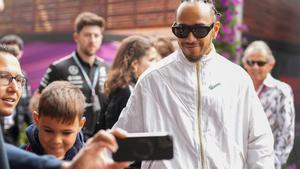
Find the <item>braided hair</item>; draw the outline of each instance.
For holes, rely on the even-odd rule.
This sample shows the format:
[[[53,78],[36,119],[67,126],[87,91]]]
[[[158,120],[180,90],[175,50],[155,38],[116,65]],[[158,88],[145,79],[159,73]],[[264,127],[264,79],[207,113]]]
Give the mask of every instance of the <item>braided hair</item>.
[[[205,3],[210,4],[213,12],[216,16],[221,16],[221,13],[218,12],[214,4],[214,1],[212,0],[181,0],[181,3],[186,2],[201,2]]]

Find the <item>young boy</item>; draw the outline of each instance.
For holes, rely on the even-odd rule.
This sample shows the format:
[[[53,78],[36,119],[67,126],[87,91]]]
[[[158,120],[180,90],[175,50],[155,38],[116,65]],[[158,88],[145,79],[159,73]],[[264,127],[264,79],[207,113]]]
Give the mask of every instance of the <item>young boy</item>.
[[[85,122],[85,118],[83,116],[85,104],[85,98],[80,89],[68,82],[64,81],[56,81],[47,86],[46,88],[42,93],[39,101],[38,112],[34,112],[34,120],[35,124],[33,124],[26,129],[26,133],[29,140],[29,144],[25,145],[25,149],[40,155],[45,154],[50,154],[55,156],[59,159],[66,160],[71,160],[83,146],[84,142],[82,133],[80,132]]]

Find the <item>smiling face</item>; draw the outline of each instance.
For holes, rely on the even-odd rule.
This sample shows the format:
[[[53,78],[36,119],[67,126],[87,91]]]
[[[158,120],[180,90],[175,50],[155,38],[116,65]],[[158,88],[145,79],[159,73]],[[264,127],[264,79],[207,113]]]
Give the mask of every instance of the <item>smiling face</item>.
[[[273,69],[274,65],[274,63],[273,63],[268,60],[267,53],[262,51],[257,51],[251,50],[253,51],[247,52],[247,56],[245,56],[246,58],[243,64],[245,69],[246,69],[252,79],[254,83],[255,84],[260,85],[264,80],[269,72]],[[256,62],[267,63],[263,65],[258,65]],[[252,62],[255,64],[248,64],[251,63]],[[246,62],[250,62],[248,63]]]
[[[212,14],[212,10],[210,5],[200,2],[193,3],[187,2],[183,2],[177,11],[176,24],[179,25],[183,25],[192,26],[198,24],[198,25],[207,26],[211,26],[214,21],[214,15]],[[189,37],[183,38],[176,38],[178,39],[178,43],[184,54],[188,60],[192,62],[196,62],[199,61],[202,56],[207,54],[211,51],[212,45],[212,41],[216,36],[218,32],[220,26],[218,21],[216,21],[213,27],[207,35],[203,38],[196,38],[191,31],[188,36]]]
[[[64,159],[66,152],[71,149],[75,142],[78,133],[82,127],[84,123],[84,119],[79,120],[77,117],[74,122],[70,123],[64,123],[57,119],[51,117],[45,116],[37,117],[40,116],[36,113],[34,113],[34,118],[36,125],[39,130],[39,140],[44,150],[47,154],[50,154],[56,156],[56,158],[60,159]]]
[[[11,115],[20,98],[22,90],[22,88],[18,87],[16,80],[12,80],[12,82],[8,85],[0,85],[0,112],[1,116],[6,116]],[[20,66],[20,65],[16,57],[8,53],[0,52],[0,71],[4,71],[9,73],[14,77],[18,75],[24,76],[23,75]]]

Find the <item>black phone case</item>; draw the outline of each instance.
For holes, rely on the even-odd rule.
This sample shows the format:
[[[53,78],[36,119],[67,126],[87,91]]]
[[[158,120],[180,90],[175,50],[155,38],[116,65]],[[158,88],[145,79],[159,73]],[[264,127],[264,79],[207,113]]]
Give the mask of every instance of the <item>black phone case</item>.
[[[122,139],[117,139],[117,142],[119,146],[119,148],[115,154],[114,152],[112,158],[113,156],[114,161],[134,161],[151,160],[155,160],[172,159],[173,157],[173,140],[171,136],[169,135],[165,135],[167,136],[153,136],[133,137],[129,137]]]

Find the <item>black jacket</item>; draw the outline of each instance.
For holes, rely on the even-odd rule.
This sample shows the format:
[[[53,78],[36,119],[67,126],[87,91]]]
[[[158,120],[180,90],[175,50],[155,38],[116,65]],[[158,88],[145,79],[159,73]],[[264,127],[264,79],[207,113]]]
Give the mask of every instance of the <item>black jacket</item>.
[[[121,112],[126,105],[131,93],[129,87],[125,87],[127,88],[118,88],[114,91],[108,96],[108,103],[102,108],[100,119],[97,121],[101,122],[97,125],[96,129],[96,132],[101,129],[110,129],[117,121],[119,117]]]

